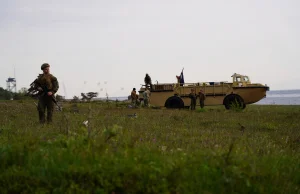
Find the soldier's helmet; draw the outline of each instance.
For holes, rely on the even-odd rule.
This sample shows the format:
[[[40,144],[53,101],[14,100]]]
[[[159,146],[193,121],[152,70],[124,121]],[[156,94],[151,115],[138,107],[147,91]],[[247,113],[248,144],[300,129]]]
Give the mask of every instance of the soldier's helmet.
[[[48,63],[44,63],[43,65],[42,63],[41,70],[42,70],[47,67],[51,67],[50,66]]]

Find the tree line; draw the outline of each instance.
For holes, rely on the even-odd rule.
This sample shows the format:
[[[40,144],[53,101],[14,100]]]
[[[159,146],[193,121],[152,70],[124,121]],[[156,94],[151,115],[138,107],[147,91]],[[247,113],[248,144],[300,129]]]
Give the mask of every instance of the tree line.
[[[26,96],[26,94],[28,89],[24,87],[19,90],[19,91],[15,93],[16,92],[11,92],[1,87],[0,88],[0,100],[9,100],[13,99],[14,100],[19,100],[32,99],[28,96]],[[98,95],[98,93],[96,92],[89,92],[87,93],[81,93],[82,98],[81,100],[85,100],[89,101],[93,98],[97,97]],[[58,101],[64,100],[64,97],[57,94],[55,96]],[[78,96],[74,96],[73,99],[74,100],[80,100]]]
[[[18,92],[14,93],[16,92],[11,92],[1,87],[0,88],[0,100],[8,100],[12,99],[17,100],[22,100],[28,98],[28,96],[25,96],[25,95],[27,91],[27,89],[25,88],[21,88]]]
[[[24,87],[22,88],[17,92],[11,92],[1,87],[0,88],[0,100],[12,100],[10,99],[17,100],[22,100],[31,99],[31,97],[27,96],[26,95],[28,89]],[[63,98],[62,96],[58,95],[56,95],[57,100],[62,100]]]

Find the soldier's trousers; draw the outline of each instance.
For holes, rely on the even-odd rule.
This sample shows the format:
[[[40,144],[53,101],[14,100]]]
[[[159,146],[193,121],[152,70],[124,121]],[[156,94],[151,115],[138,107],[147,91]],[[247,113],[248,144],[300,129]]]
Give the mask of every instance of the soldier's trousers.
[[[40,123],[45,123],[45,114],[47,108],[47,122],[50,123],[52,122],[53,111],[54,109],[54,104],[52,100],[51,96],[45,96],[41,97],[38,103],[38,105],[39,119]]]
[[[144,99],[144,106],[147,107],[150,105],[147,103],[149,103],[148,99]]]
[[[200,107],[203,108],[204,106],[204,101],[200,101]]]
[[[195,99],[191,99],[191,103],[190,107],[191,105],[191,110],[195,110],[196,102],[196,100]]]
[[[131,101],[132,105],[133,106],[135,107],[137,104],[137,100],[136,99],[132,99],[132,103]]]

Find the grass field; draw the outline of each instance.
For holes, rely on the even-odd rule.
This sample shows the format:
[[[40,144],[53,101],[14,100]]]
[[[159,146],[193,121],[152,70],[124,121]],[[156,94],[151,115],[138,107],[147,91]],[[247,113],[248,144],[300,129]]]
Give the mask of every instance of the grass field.
[[[205,107],[204,111],[154,109],[144,108],[133,109],[127,108],[126,104],[108,103],[78,103],[78,113],[74,113],[73,104],[64,104],[63,112],[55,112],[53,125],[40,125],[36,108],[32,101],[0,101],[0,155],[1,159],[0,188],[1,193],[135,193],[172,193],[176,194],[201,193],[300,193],[300,106],[267,106],[251,105],[242,111],[229,111],[222,107]],[[89,120],[88,126],[82,125],[85,120]],[[137,113],[137,118],[127,115]]]

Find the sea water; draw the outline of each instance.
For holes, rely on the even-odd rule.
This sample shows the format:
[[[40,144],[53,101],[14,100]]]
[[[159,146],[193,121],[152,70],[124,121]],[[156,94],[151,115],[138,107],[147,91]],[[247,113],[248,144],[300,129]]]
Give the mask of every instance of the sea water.
[[[300,89],[296,90],[279,90],[267,91],[266,98],[261,99],[260,101],[255,103],[255,104],[266,105],[300,105]],[[114,100],[114,102],[117,98],[120,101],[126,100],[129,98],[127,97],[110,97],[109,100]]]

